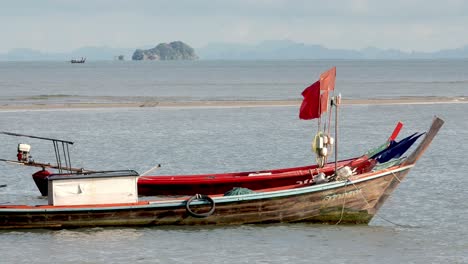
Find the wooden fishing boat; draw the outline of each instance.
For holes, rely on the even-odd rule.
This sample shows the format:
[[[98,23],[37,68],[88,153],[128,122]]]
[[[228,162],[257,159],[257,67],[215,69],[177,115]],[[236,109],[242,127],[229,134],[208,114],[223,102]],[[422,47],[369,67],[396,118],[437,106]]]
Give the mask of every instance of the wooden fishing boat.
[[[369,172],[377,163],[376,157],[380,152],[389,149],[398,151],[396,153],[390,152],[390,158],[400,156],[413,144],[418,137],[411,137],[402,141],[397,144],[395,140],[401,130],[402,124],[398,123],[389,139],[372,154],[368,153],[360,157],[339,161],[336,155],[334,163],[327,163],[328,154],[338,145],[333,143],[333,138],[329,135],[330,119],[325,117],[328,122],[325,127],[328,127],[328,131],[322,130],[315,136],[313,146],[314,151],[317,156],[317,164],[299,167],[243,172],[207,174],[195,175],[160,175],[150,176],[146,175],[152,170],[143,173],[138,180],[138,187],[139,195],[147,196],[164,195],[192,195],[196,193],[202,193],[207,195],[222,194],[236,187],[241,187],[255,190],[285,186],[301,183],[314,183],[328,178],[334,175],[337,169],[341,167],[348,167],[352,171],[359,174]],[[63,176],[73,176],[77,174],[88,175],[97,171],[93,170],[72,167],[69,148],[74,143],[70,141],[57,139],[33,136],[8,132],[0,132],[6,135],[31,138],[50,141],[53,143],[56,160],[56,165],[38,162],[31,159],[29,152],[31,147],[27,144],[18,144],[18,161],[0,159],[3,161],[28,166],[43,168],[32,175],[37,186],[43,196],[48,196],[48,180],[50,176],[56,174],[45,169],[55,169]],[[321,75],[320,80],[308,87],[303,93],[305,97],[300,113],[300,119],[322,119],[322,116],[328,113],[328,93],[334,89],[335,68],[333,68]],[[338,109],[338,102],[329,106]],[[393,145],[403,145],[403,151]],[[326,144],[320,143],[325,140]],[[335,155],[339,151],[335,150]]]
[[[162,175],[152,176],[144,174],[138,178],[138,191],[140,196],[173,195],[191,195],[197,193],[201,193],[209,195],[216,194],[222,194],[236,187],[241,187],[256,190],[292,185],[303,183],[313,183],[316,176],[322,173],[327,177],[332,175],[335,170],[335,163],[328,163],[321,167],[314,165],[310,165],[298,167],[242,172],[189,175]],[[57,169],[62,176],[73,176],[76,174],[89,175],[97,171],[71,167],[70,157],[68,151],[68,144],[73,144],[73,142],[6,132],[0,132],[11,136],[30,137],[53,141],[57,157],[63,156],[56,161],[61,166],[37,162],[27,159],[29,153],[23,152],[22,156],[23,160],[19,159],[18,161],[1,159],[0,160],[21,165],[44,168],[31,175],[42,196],[48,196],[48,177],[56,175],[47,169]],[[361,157],[351,158],[337,162],[338,167],[348,166],[352,169],[360,173],[371,171],[368,154]],[[403,124],[398,123],[391,136],[384,145],[387,146],[389,142],[394,142]],[[59,144],[66,146],[66,152],[60,151]]]
[[[134,171],[91,171],[72,167],[69,152],[70,141],[3,132],[7,135],[33,138],[52,141],[56,157],[56,165],[35,162],[29,155],[30,145],[18,144],[18,161],[4,160],[11,163],[44,168],[35,174],[40,181],[39,188],[47,191],[49,205],[0,205],[0,228],[63,228],[105,226],[191,225],[218,225],[287,222],[345,223],[363,224],[369,222],[392,192],[404,178],[429,145],[443,124],[441,118],[435,118],[428,132],[420,134],[415,133],[398,142],[394,141],[402,125],[397,125],[391,137],[381,146],[368,152],[361,157],[338,161],[338,143],[330,136],[331,118],[328,108],[335,107],[335,139],[338,134],[338,108],[341,96],[335,96],[328,105],[329,94],[333,91],[336,72],[334,67],[320,76],[320,80],[305,89],[303,93],[304,99],[298,116],[302,119],[318,119],[319,129],[313,140],[312,149],[316,156],[317,165],[264,171],[202,175],[154,176],[142,176]],[[423,140],[408,158],[402,156],[423,134]],[[138,194],[159,195],[151,200],[138,200]],[[59,174],[49,174],[45,167],[57,169]],[[328,158],[334,149],[334,162],[328,162]],[[179,194],[190,195],[175,198]]]
[[[397,160],[368,172],[348,175],[337,175],[328,182],[300,184],[230,196],[216,195],[211,196],[203,195],[176,198],[164,197],[154,200],[125,202],[125,201],[108,202],[107,192],[100,193],[101,203],[88,204],[84,203],[70,204],[66,203],[34,206],[22,205],[0,205],[0,229],[27,228],[66,228],[108,226],[142,226],[165,225],[226,225],[298,222],[364,224],[368,223],[414,165],[428,147],[444,122],[439,118],[435,118],[430,128],[419,145],[408,157]],[[49,199],[60,197],[64,192],[67,196],[73,188],[75,198],[88,192],[86,188],[80,188],[82,183],[77,182],[74,188],[67,187],[49,195]],[[123,173],[105,175],[122,177],[131,182],[133,177],[137,177],[134,171]],[[55,181],[71,180],[66,177],[57,176],[48,178],[52,188]],[[77,181],[81,177],[96,177],[91,175],[74,175]]]
[[[86,60],[87,59],[82,57],[81,59],[72,59],[71,58],[70,63],[74,64],[77,63],[85,63]]]

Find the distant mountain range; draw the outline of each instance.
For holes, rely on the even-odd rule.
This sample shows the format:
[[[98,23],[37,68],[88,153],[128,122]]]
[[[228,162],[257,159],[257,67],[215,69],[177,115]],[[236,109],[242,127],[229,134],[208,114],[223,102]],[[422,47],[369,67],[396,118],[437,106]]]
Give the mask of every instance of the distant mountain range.
[[[102,46],[104,47],[85,47],[77,49],[71,52],[55,53],[51,53],[43,52],[31,49],[27,49],[23,48],[10,50],[9,52],[4,54],[0,54],[0,61],[69,61],[72,59],[79,59],[83,57],[87,58],[87,61],[92,60],[113,60],[120,55],[124,55],[125,59],[130,59],[132,54],[136,49],[118,48],[113,48]]]
[[[201,60],[287,60],[291,59],[295,60],[308,59],[385,59],[389,60],[394,59],[464,59],[468,58],[468,45],[455,49],[449,49],[432,52],[405,52],[395,49],[387,49],[387,50],[371,47],[360,50],[342,49],[333,49],[327,48],[321,45],[299,43],[288,40],[268,40],[255,45],[224,43],[212,43],[201,48],[195,49],[195,53],[199,56]],[[125,60],[131,60],[133,54],[136,48],[114,48],[102,46],[103,47],[84,47],[71,52],[57,53],[50,53],[42,52],[30,49],[14,49],[8,52],[0,55],[0,61],[68,61],[74,58],[86,57],[87,61],[108,60],[114,60],[120,55],[124,55]],[[138,47],[144,49],[151,48],[151,46]]]
[[[361,50],[339,49],[333,49],[327,48],[321,45],[299,43],[288,40],[269,40],[256,45],[235,44],[227,43],[213,43],[196,50],[201,59],[239,60],[250,60],[269,59],[274,60],[299,59],[444,59],[457,59],[468,58],[468,45],[461,48],[455,49],[442,50],[428,53],[424,52],[413,52],[409,53],[394,49],[390,49],[386,50],[373,47],[369,47]]]

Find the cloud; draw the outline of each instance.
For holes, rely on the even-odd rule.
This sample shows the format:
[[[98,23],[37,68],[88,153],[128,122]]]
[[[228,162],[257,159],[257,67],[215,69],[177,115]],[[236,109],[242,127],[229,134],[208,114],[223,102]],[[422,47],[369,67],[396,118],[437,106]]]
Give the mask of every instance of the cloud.
[[[205,0],[142,0],[138,1],[122,0],[97,0],[93,1],[79,0],[17,0],[3,3],[0,12],[0,33],[2,37],[0,44],[0,52],[19,47],[33,48],[45,51],[66,51],[88,45],[106,45],[114,47],[134,47],[150,45],[175,40],[182,40],[198,48],[210,42],[233,42],[256,43],[266,39],[290,39],[300,42],[322,45],[335,48],[363,48],[371,45],[384,48],[400,48],[406,50],[416,50],[429,51],[438,49],[460,47],[468,43],[468,32],[463,25],[468,25],[468,1],[456,0],[435,1],[409,0],[344,0],[340,1],[306,0],[228,0],[221,1]]]
[[[92,1],[80,0],[17,0],[2,4],[1,15],[46,15],[57,14],[83,16],[87,15],[120,13],[178,17],[189,16],[211,16],[215,14],[221,16],[296,16],[300,17],[311,16],[373,16],[388,17],[401,16],[424,17],[459,16],[467,15],[468,2],[461,0],[432,1],[428,0],[395,0],[391,1],[383,0],[350,0],[334,1],[312,0],[226,0],[222,1],[208,0],[181,0],[177,1],[169,0],[96,0]]]

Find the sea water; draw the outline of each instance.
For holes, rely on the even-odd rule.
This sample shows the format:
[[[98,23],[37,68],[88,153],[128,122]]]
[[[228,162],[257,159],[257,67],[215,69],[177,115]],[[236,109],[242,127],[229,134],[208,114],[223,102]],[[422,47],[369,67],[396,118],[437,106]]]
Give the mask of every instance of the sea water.
[[[171,101],[212,100],[280,100],[299,99],[303,88],[316,81],[321,73],[332,66],[337,66],[336,88],[347,99],[375,98],[396,98],[406,96],[465,96],[468,83],[468,60],[452,60],[362,61],[320,61],[305,60],[303,61],[196,61],[176,62],[172,61],[150,62],[131,61],[89,62],[82,64],[72,64],[68,62],[0,62],[0,104],[76,102],[85,101],[103,102],[136,100]]]
[[[434,114],[447,121],[425,154],[380,210],[368,226],[285,224],[207,227],[95,228],[68,230],[42,230],[0,231],[0,263],[312,263],[322,261],[329,263],[468,263],[468,206],[466,202],[467,170],[466,160],[468,131],[468,104],[426,104],[422,105],[343,105],[340,110],[339,159],[357,156],[386,140],[398,121],[405,123],[400,137],[428,129]],[[162,167],[152,173],[160,175],[254,170],[306,165],[315,162],[309,144],[316,129],[316,122],[299,120],[297,107],[155,108],[135,108],[19,111],[0,111],[0,130],[64,139],[76,142],[71,149],[72,165],[89,169],[134,169],[141,173],[160,163]],[[310,81],[316,80],[318,72],[334,64],[345,66],[341,73],[349,79],[360,79],[348,70],[368,79],[358,83],[375,83],[377,87],[363,86],[369,93],[375,89],[376,94],[361,94],[337,81],[337,90],[346,89],[359,98],[386,96],[393,97],[392,93],[380,86],[397,71],[405,72],[401,80],[395,79],[394,91],[417,96],[444,95],[444,89],[455,95],[465,95],[468,64],[462,61],[444,62],[445,74],[436,76],[423,73],[430,67],[421,62],[419,67],[398,69],[414,62],[320,62],[198,62],[231,69],[225,75],[216,77],[230,84],[233,90],[219,87],[221,93],[233,93],[243,75],[250,75],[252,90],[239,84],[240,98],[264,99],[250,72],[257,72],[259,83],[268,82],[273,97],[282,99],[289,98],[276,94],[281,90],[273,85],[280,69],[286,70],[277,78],[283,88],[291,86],[291,97],[297,98],[306,83],[305,74],[299,82],[292,81],[301,74],[284,65],[300,65],[311,68]],[[0,203],[45,204],[30,176],[36,169],[1,163],[0,168],[0,183],[9,185],[0,189]],[[19,68],[37,68],[26,86],[34,94],[116,95],[109,92],[116,83],[110,78],[121,78],[118,70],[111,74],[114,63],[94,63],[88,74],[101,77],[102,90],[96,88],[89,94],[80,91],[80,77],[67,75],[56,78],[77,80],[57,92],[36,85],[44,82],[40,67],[26,63]],[[14,159],[18,142],[31,143],[33,158],[38,161],[54,162],[52,143],[29,139],[0,136],[0,158]],[[169,63],[167,67],[181,69],[190,81],[198,75],[209,76],[210,67],[186,66],[190,63]],[[1,92],[16,100],[24,95],[20,92],[13,92],[4,85],[8,81],[8,75],[2,75]],[[180,90],[175,84],[171,96],[201,98],[200,93]],[[1,63],[2,71],[19,76],[24,70],[13,70],[18,64]],[[169,72],[166,66],[129,63],[125,67],[147,67]],[[140,96],[129,82],[127,89],[120,87],[116,93]],[[371,63],[382,73],[367,76],[358,69],[372,70]],[[433,88],[414,90],[415,85],[431,84]],[[160,96],[154,90],[146,96]],[[190,82],[181,74],[180,82]],[[59,82],[51,76],[50,83]],[[447,79],[450,72],[454,81]],[[339,81],[341,68],[337,67]],[[227,99],[238,98],[222,95]],[[428,61],[432,65],[442,63]]]

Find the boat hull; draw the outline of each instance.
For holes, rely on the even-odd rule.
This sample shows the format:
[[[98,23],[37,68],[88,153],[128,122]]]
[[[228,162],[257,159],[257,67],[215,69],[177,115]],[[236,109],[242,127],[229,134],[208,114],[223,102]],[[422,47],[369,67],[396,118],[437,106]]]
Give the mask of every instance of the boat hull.
[[[0,207],[0,228],[6,229],[21,228],[69,228],[107,226],[147,226],[170,225],[230,225],[272,223],[305,222],[320,223],[365,224],[369,222],[386,199],[408,172],[411,166],[407,166],[378,173],[370,173],[366,176],[358,179],[269,192],[262,192],[246,195],[213,197],[216,206],[213,214],[203,218],[195,217],[189,213],[186,207],[187,199],[172,200],[153,202],[141,202],[137,204],[90,206],[34,206],[4,206]],[[193,207],[201,207],[196,210],[207,211],[211,208],[211,204],[199,200]]]

